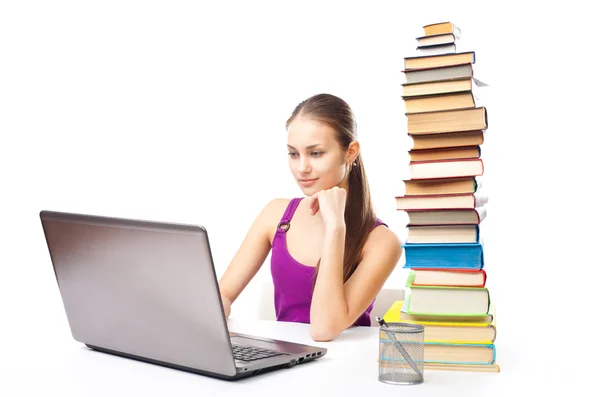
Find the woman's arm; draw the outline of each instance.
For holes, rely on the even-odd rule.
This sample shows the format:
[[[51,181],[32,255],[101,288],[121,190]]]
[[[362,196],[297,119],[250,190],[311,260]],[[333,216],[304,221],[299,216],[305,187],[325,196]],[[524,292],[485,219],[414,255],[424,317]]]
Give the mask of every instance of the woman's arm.
[[[285,199],[274,199],[266,205],[254,221],[240,247],[221,278],[219,284],[223,304],[226,317],[229,317],[231,310],[231,305],[237,298],[242,291],[256,274],[264,262],[271,248],[271,238],[275,231],[277,222],[284,210],[289,200]]]
[[[342,214],[345,206],[345,192],[336,189],[319,194],[319,211],[323,212],[325,227],[324,245],[313,295],[310,314],[311,320],[311,335],[315,341],[329,341],[353,324],[375,298],[400,259],[402,250],[401,243],[395,233],[384,226],[377,227],[369,234],[362,253],[362,259],[354,273],[344,285],[343,280],[343,260],[346,229]]]
[[[375,298],[400,259],[402,250],[401,243],[395,233],[384,226],[380,226],[371,232],[363,250],[363,257],[357,268],[347,282],[343,285],[343,259],[345,230],[326,230],[323,253],[313,295],[311,310],[311,335],[315,341],[328,341],[333,339],[343,331],[352,325],[356,320],[367,308]]]

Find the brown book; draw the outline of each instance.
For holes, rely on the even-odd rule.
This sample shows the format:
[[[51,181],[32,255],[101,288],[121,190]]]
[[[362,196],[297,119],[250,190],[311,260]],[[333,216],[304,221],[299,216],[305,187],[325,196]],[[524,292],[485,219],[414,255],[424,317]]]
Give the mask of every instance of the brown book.
[[[466,63],[475,63],[475,51],[468,51],[466,52],[451,53],[445,54],[429,55],[405,57],[404,60],[404,67],[406,70],[427,68],[458,65]]]
[[[465,92],[476,92],[478,88],[487,86],[487,84],[473,77],[467,77],[458,79],[412,83],[406,83],[402,84],[401,96],[405,100],[415,97]]]
[[[405,195],[424,195],[447,194],[458,194],[475,193],[480,189],[481,183],[481,178],[474,176],[473,177],[453,178],[432,179],[414,180],[404,180],[405,191]]]
[[[477,146],[470,146],[450,148],[433,149],[411,150],[408,153],[411,161],[420,161],[439,160],[456,159],[479,158],[481,157],[481,147],[476,145]]]
[[[448,134],[420,135],[412,135],[412,145],[411,150],[432,149],[450,148],[454,147],[483,145],[484,141],[484,131],[467,131]]]
[[[480,224],[485,218],[487,214],[487,210],[485,206],[483,206],[473,209],[455,209],[433,210],[414,210],[406,211],[409,219],[408,226],[421,225],[464,225],[468,224],[475,225]]]
[[[477,107],[475,108],[438,111],[432,112],[412,113],[406,114],[408,123],[407,127],[409,135],[424,135],[446,133],[460,132],[474,130],[486,130],[488,126],[487,119],[487,111],[485,107]]]
[[[457,109],[468,108],[473,108],[478,105],[478,101],[472,92],[461,92],[459,93],[441,94],[428,96],[412,97],[404,99],[404,102],[406,114]]]
[[[447,243],[451,244],[470,243],[476,243],[480,242],[479,228],[479,224],[464,225],[412,225],[408,226],[407,243],[428,244],[438,244]]]

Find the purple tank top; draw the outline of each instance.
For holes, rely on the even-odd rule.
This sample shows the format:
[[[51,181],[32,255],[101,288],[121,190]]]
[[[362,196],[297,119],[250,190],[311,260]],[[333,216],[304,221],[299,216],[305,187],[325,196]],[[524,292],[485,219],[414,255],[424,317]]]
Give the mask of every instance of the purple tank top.
[[[278,227],[272,243],[271,262],[271,270],[274,286],[274,302],[277,321],[310,323],[310,307],[312,299],[312,290],[315,267],[303,265],[294,259],[287,250],[286,233],[289,228],[292,217],[302,198],[294,198],[289,203]],[[360,315],[354,324],[358,326],[371,326],[370,314],[374,304],[374,300],[368,307],[365,312]],[[385,224],[378,218],[374,227]]]

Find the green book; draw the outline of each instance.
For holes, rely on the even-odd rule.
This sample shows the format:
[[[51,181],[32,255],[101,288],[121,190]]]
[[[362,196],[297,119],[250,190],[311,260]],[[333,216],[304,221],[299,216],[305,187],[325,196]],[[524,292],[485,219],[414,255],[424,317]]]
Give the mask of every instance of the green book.
[[[485,287],[465,287],[443,286],[416,286],[412,285],[415,276],[413,272],[410,272],[406,283],[406,287],[408,291],[408,296],[401,311],[415,315],[435,315],[458,316],[483,316],[487,315],[490,308],[490,297],[489,290]]]

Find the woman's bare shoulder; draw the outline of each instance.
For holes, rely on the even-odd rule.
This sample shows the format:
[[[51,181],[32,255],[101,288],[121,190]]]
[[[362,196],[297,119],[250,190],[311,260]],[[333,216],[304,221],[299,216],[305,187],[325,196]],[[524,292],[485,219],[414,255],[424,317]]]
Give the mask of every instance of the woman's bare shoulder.
[[[274,223],[275,227],[276,226],[286,209],[291,199],[285,198],[274,198],[267,202],[267,203],[263,208],[259,216],[262,223],[271,225]]]
[[[278,225],[291,199],[281,198],[274,198],[265,205],[258,217],[257,220],[269,241],[272,245],[272,240]]]
[[[292,199],[286,198],[276,198],[272,199],[267,203],[265,207],[265,211],[270,213],[279,214],[279,216],[283,215],[283,213],[289,204],[291,200]]]
[[[363,250],[363,252],[370,250],[379,250],[384,247],[392,251],[401,250],[402,242],[398,235],[395,232],[385,225],[379,225],[372,230],[366,240]]]

